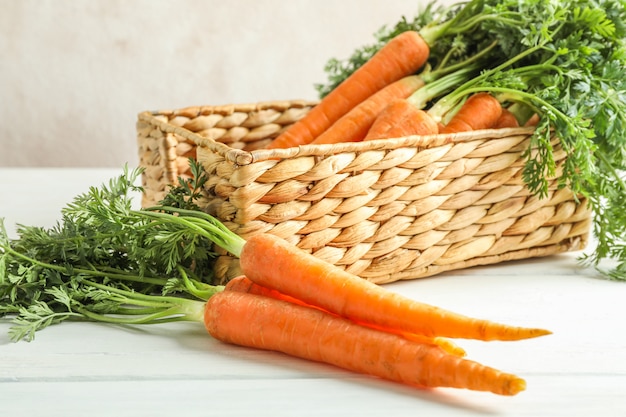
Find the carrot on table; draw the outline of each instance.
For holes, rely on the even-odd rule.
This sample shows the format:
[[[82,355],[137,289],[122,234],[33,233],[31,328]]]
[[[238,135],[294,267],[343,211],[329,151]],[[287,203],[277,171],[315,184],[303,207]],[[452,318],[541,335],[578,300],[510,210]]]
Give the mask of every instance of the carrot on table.
[[[476,130],[489,128],[495,124],[499,118],[502,112],[502,104],[492,95],[485,92],[481,92],[470,95],[460,108],[444,126],[440,133],[452,133]]]
[[[281,293],[275,290],[259,285],[242,275],[231,279],[224,287],[224,291],[235,291],[264,296],[289,302],[295,304],[319,309],[325,311],[319,307],[310,305],[298,299]],[[364,326],[373,328],[402,336],[406,339],[421,343],[429,344],[438,346],[448,353],[460,356],[465,356],[465,350],[448,339],[440,337],[431,337],[404,332],[396,331],[393,329],[382,329],[367,323],[358,323]]]
[[[359,325],[348,320],[319,310],[267,297],[235,291],[226,291],[213,295],[207,302],[204,315],[204,323],[209,334],[221,341],[247,347],[281,352],[292,356],[333,365],[352,371],[418,387],[449,387],[491,392],[502,395],[514,395],[525,389],[526,383],[522,378],[445,352],[436,346],[413,342],[402,337]]]
[[[325,97],[302,118],[296,122],[269,144],[266,148],[285,148],[309,143],[327,129],[336,121],[361,102],[379,90],[396,81],[415,73],[425,64],[430,51],[428,45],[416,31],[405,31],[393,38],[365,63]]]
[[[359,277],[303,251],[281,238],[268,234],[257,234],[248,238],[239,255],[242,271],[248,278],[262,286],[273,289],[309,304],[358,322],[364,322],[387,329],[391,329],[433,337],[470,338],[484,340],[517,340],[551,334],[545,329],[510,326],[485,320],[472,318],[409,299]]]

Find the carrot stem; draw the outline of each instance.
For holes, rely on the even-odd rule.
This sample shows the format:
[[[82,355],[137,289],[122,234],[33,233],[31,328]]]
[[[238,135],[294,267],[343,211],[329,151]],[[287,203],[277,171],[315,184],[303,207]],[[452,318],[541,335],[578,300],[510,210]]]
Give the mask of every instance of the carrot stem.
[[[240,256],[243,247],[246,241],[242,238],[231,231],[214,217],[199,211],[188,210],[164,206],[145,208],[144,210],[132,212],[135,214],[144,215],[163,220],[176,223],[188,228],[207,238],[220,247],[238,257]],[[182,216],[174,216],[168,213],[177,213]],[[201,223],[196,219],[202,219]],[[169,212],[164,214],[162,211]]]
[[[407,101],[418,109],[423,109],[429,102],[445,92],[455,87],[460,83],[468,79],[468,76],[476,71],[477,67],[473,65],[468,66],[446,75],[425,85],[407,98]]]
[[[429,46],[434,45],[441,37],[464,33],[470,31],[482,22],[490,20],[494,20],[511,25],[519,25],[519,20],[510,18],[520,13],[510,12],[507,18],[504,13],[496,14],[486,14],[481,12],[480,8],[482,0],[475,0],[468,3],[451,19],[447,20],[442,23],[434,22],[420,29],[419,33]],[[476,11],[472,10],[474,5],[480,6]],[[481,13],[476,15],[470,15],[476,12]]]
[[[428,84],[446,75],[462,69],[467,69],[469,65],[476,70],[482,66],[480,61],[498,44],[495,40],[491,44],[475,54],[462,61],[449,65],[442,65],[442,66],[432,70],[425,70],[419,75],[427,85]]]
[[[139,293],[109,286],[85,279],[84,283],[110,293],[110,299],[118,302],[140,307],[150,307],[146,310],[153,313],[136,317],[132,314],[128,315],[116,314],[118,315],[100,314],[78,306],[73,308],[92,320],[111,323],[124,324],[150,324],[177,321],[201,321],[204,313],[205,300],[198,301],[179,297],[171,297],[161,295],[157,296]],[[117,310],[113,313],[120,313]]]
[[[531,65],[518,68],[510,68],[516,63],[527,56],[542,49],[544,44],[540,43],[523,51],[517,55],[498,65],[483,72],[455,88],[454,90],[438,100],[427,112],[438,121],[442,121],[453,109],[458,108],[460,103],[468,96],[473,93],[477,93],[483,91],[495,91],[493,90],[487,90],[488,86],[485,86],[484,80],[497,74],[501,71],[508,69],[521,75],[525,72],[544,71],[548,68],[560,71],[559,68],[550,64],[556,57],[553,57],[544,63],[535,65]]]

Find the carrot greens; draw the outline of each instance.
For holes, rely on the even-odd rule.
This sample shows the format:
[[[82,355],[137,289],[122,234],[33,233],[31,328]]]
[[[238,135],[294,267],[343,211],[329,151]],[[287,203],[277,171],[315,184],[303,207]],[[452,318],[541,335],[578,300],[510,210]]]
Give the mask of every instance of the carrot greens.
[[[125,170],[123,174],[100,187],[91,187],[88,192],[80,195],[62,209],[62,220],[49,230],[39,227],[18,225],[18,239],[10,239],[4,225],[0,220],[0,316],[14,317],[14,325],[9,332],[12,340],[32,340],[36,331],[65,320],[85,320],[121,323],[148,323],[197,318],[197,300],[205,300],[213,294],[222,290],[222,286],[214,282],[211,274],[214,257],[210,241],[188,225],[183,219],[173,215],[154,221],[153,214],[132,208],[133,193],[142,190],[135,184],[142,170]],[[200,175],[190,180],[181,180],[168,196],[168,204],[180,207],[193,207],[198,185],[195,181],[204,181],[204,176]]]

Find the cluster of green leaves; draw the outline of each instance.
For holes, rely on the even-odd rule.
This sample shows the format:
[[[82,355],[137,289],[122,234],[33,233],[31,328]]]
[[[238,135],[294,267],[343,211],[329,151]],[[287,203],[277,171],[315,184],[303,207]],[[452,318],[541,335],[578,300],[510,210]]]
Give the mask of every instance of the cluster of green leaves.
[[[162,201],[158,205],[188,210],[195,210],[200,211],[201,209],[196,203],[204,197],[202,191],[208,179],[206,172],[198,161],[192,158],[190,161],[190,166],[191,176],[187,178],[179,177],[176,186],[170,188]]]
[[[10,240],[3,225],[0,221],[0,316],[10,316],[15,319],[9,335],[13,340],[32,339],[36,331],[64,320],[90,320],[120,323],[141,323],[191,319],[197,320],[199,307],[189,299],[205,300],[222,287],[212,284],[214,257],[210,235],[191,228],[178,216],[133,209],[133,193],[142,191],[135,184],[142,170],[125,170],[122,175],[99,187],[91,187],[88,192],[78,196],[62,210],[62,220],[50,229],[18,225],[18,239]],[[167,197],[167,203],[177,207],[196,209],[195,201],[206,178],[194,161],[192,165],[196,175],[191,179],[179,179],[179,183]]]

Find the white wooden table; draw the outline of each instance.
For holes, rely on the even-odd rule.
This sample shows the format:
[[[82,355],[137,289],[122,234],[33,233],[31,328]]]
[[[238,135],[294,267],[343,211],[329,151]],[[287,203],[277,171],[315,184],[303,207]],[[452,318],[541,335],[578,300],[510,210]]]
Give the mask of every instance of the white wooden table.
[[[626,416],[626,284],[599,279],[594,271],[582,269],[572,253],[540,259],[521,261],[449,273],[432,278],[389,284],[388,288],[420,300],[470,315],[521,325],[535,325],[552,329],[554,335],[521,342],[492,342],[458,341],[470,358],[526,378],[529,388],[513,398],[454,389],[418,390],[277,354],[222,344],[208,336],[201,325],[184,323],[138,327],[118,327],[88,323],[64,323],[41,331],[33,342],[10,343],[6,334],[9,324],[0,321],[0,416],[153,416],[167,415],[192,416],[530,416],[552,417],[563,416],[608,417]],[[77,194],[120,174],[122,169],[0,169],[0,213],[10,230],[17,223],[51,227],[59,218],[59,210]]]

